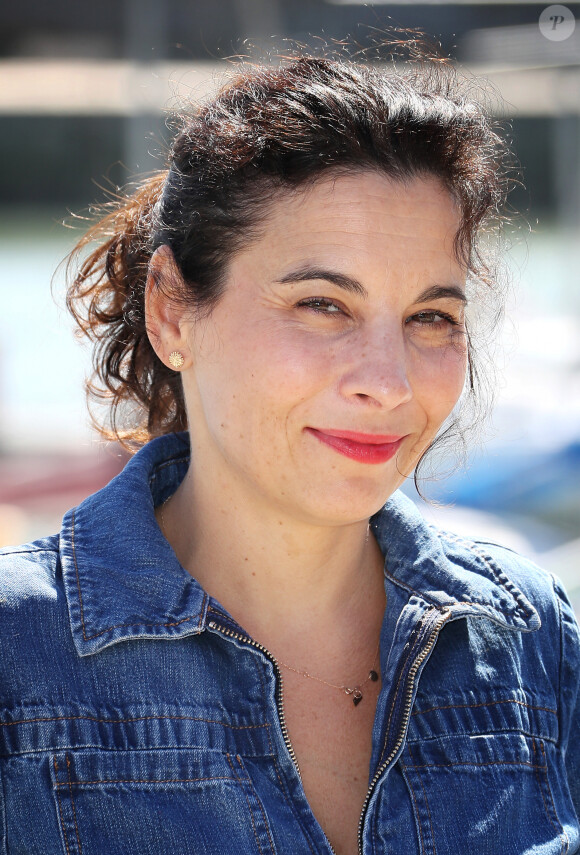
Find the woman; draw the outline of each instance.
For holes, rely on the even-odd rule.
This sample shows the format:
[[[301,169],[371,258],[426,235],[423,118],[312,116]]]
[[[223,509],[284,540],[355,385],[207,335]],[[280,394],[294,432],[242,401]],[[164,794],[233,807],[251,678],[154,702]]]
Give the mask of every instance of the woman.
[[[578,628],[559,583],[518,555],[493,544],[466,541],[428,526],[398,489],[476,391],[474,306],[496,286],[478,251],[478,237],[501,208],[505,187],[505,150],[493,127],[449,72],[430,62],[387,74],[348,63],[304,58],[242,74],[194,116],[186,117],[172,148],[169,171],[151,179],[88,234],[100,245],[83,262],[68,298],[83,330],[96,341],[96,370],[111,400],[115,435],[138,444],[148,440],[114,481],[66,515],[60,535],[3,554],[2,759],[3,851],[13,853],[320,853],[579,852]]]

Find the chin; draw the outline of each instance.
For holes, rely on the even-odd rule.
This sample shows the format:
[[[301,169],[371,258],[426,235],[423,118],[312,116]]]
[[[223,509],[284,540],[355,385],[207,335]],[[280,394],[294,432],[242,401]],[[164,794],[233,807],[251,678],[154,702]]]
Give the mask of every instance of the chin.
[[[333,525],[346,525],[353,524],[367,520],[381,509],[391,496],[405,480],[403,475],[395,483],[381,489],[377,489],[376,482],[371,490],[367,481],[356,484],[351,481],[347,484],[342,485],[342,489],[333,490],[330,488],[325,492],[324,501],[318,502],[312,500],[305,504],[304,509],[305,514],[309,514],[311,519],[317,519],[320,524]]]

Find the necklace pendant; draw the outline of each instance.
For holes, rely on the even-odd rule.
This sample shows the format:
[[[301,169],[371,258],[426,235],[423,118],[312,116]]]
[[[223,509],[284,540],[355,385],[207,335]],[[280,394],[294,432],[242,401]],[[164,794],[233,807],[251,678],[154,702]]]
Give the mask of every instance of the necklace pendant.
[[[369,675],[368,679],[373,682],[375,682],[379,679],[377,671],[373,669],[371,669],[369,673]]]
[[[354,706],[356,706],[362,701],[363,697],[360,687],[355,687],[352,691],[353,702]]]

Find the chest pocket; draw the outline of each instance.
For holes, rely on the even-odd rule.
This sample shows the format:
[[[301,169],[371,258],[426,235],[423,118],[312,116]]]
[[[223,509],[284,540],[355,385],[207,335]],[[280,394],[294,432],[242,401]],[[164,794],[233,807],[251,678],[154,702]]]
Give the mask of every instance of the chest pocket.
[[[518,701],[505,701],[426,710],[413,715],[405,749],[399,762],[412,804],[420,852],[424,855],[463,852],[484,852],[517,855],[532,851],[537,855],[577,852],[577,827],[567,790],[562,760],[554,742],[537,735],[540,721],[554,715],[552,711],[530,708]]]
[[[53,755],[51,772],[56,809],[61,832],[63,851],[67,855],[192,855],[221,855],[225,852],[269,855],[275,851],[272,833],[263,804],[256,791],[242,758],[238,755],[202,750],[95,751],[86,749]]]

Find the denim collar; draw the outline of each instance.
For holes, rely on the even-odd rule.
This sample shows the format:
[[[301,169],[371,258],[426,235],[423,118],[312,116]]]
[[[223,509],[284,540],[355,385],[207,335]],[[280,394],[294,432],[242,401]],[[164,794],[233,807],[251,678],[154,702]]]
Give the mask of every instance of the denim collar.
[[[87,656],[117,642],[130,639],[172,639],[198,634],[205,629],[210,598],[193,577],[183,568],[157,525],[154,509],[174,492],[186,473],[189,462],[188,434],[172,434],[155,439],[142,448],[110,483],[64,516],[60,539],[60,555],[72,634],[78,654]],[[385,583],[397,585],[433,606],[450,608],[455,616],[483,615],[509,628],[526,631],[537,629],[540,624],[537,612],[522,593],[479,545],[438,531],[425,522],[409,498],[397,492],[370,522],[385,557]]]

